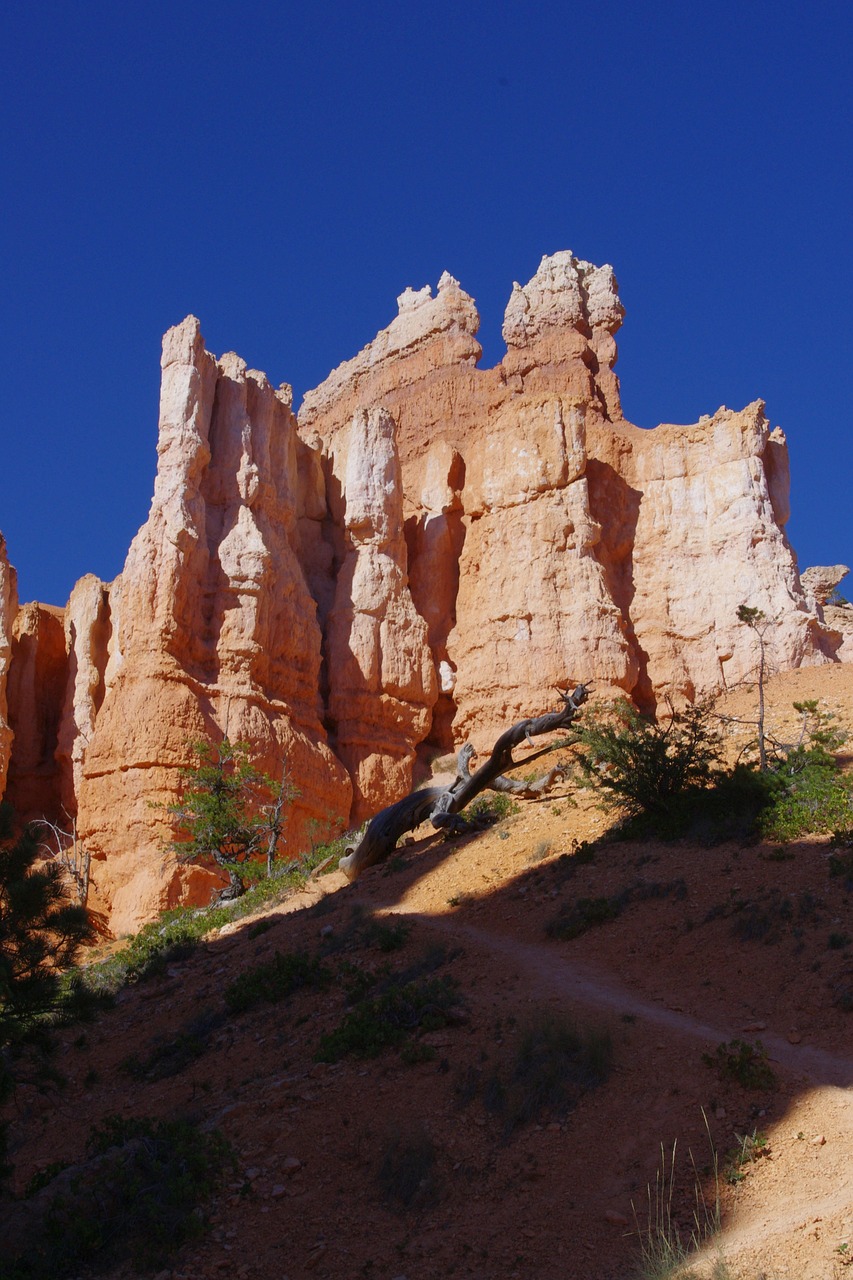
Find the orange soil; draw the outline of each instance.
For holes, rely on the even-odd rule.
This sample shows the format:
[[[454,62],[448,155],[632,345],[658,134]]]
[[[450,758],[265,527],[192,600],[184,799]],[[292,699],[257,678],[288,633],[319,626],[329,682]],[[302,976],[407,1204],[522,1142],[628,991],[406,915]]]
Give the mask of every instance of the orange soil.
[[[766,1134],[768,1149],[735,1187],[722,1180],[722,1230],[698,1265],[710,1268],[721,1252],[735,1276],[823,1280],[844,1275],[853,1246],[853,1012],[853,903],[850,886],[829,874],[826,840],[800,841],[782,852],[768,844],[607,843],[585,864],[566,857],[575,842],[603,835],[610,822],[584,793],[573,806],[567,784],[481,836],[448,841],[429,834],[351,886],[334,871],[268,914],[266,932],[243,920],[227,927],[161,978],[132,987],[89,1030],[65,1030],[58,1064],[68,1079],[64,1089],[21,1086],[9,1114],[17,1187],[52,1161],[80,1159],[89,1127],[105,1115],[191,1116],[220,1127],[238,1154],[239,1171],[213,1205],[211,1231],[178,1254],[163,1279],[207,1280],[223,1274],[254,1280],[304,1277],[429,1280],[442,1276],[552,1280],[627,1280],[634,1272],[650,1184],[675,1147],[674,1217],[690,1233],[696,1175],[711,1162],[706,1122],[722,1171],[739,1135]],[[465,1005],[456,1025],[424,1036],[435,1057],[407,1066],[396,1051],[330,1066],[313,1061],[319,1037],[339,1022],[345,1009],[342,991],[306,992],[224,1021],[205,1054],[170,1079],[140,1083],[120,1065],[223,1007],[223,989],[235,976],[273,954],[344,938],[355,908],[412,923],[405,947],[386,956],[367,949],[339,953],[361,967],[410,966],[426,949],[442,946]],[[522,1027],[542,1009],[609,1030],[614,1046],[614,1072],[564,1118],[546,1115],[511,1135],[468,1085],[512,1068]],[[791,700],[816,697],[853,727],[853,666],[804,669],[770,681],[770,719],[791,735]],[[408,1209],[394,1207],[377,1175],[396,1138],[413,1134],[431,1143],[437,1156],[423,1195]],[[755,1092],[719,1078],[702,1057],[735,1037],[766,1045],[779,1085]],[[634,896],[620,916],[569,942],[549,939],[545,926],[572,900],[612,896],[633,886]],[[725,700],[732,715],[754,715],[755,693],[738,690]]]

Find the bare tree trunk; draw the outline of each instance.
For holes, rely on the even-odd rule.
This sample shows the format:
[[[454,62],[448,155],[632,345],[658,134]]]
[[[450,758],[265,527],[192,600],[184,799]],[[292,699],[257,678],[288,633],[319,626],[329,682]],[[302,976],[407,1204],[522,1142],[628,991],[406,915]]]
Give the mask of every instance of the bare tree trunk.
[[[532,746],[532,738],[569,728],[589,694],[588,688],[581,683],[571,694],[559,691],[563,704],[558,710],[518,722],[499,737],[485,763],[471,775],[469,768],[473,750],[468,743],[459,752],[456,780],[448,787],[431,787],[411,794],[383,810],[370,821],[358,845],[349,849],[338,865],[352,881],[365,869],[388,858],[402,835],[429,819],[435,828],[466,826],[457,814],[486,788],[523,795],[541,795],[561,772],[556,768],[530,784],[519,783],[504,776],[506,772],[527,764],[555,748],[549,745],[518,761],[513,760],[512,750],[524,741]]]
[[[65,811],[71,830],[65,830],[56,823],[43,817],[37,820],[39,826],[47,829],[52,837],[52,843],[43,840],[41,848],[61,864],[74,887],[79,905],[86,908],[89,891],[91,852],[83,847],[78,838],[76,820]]]

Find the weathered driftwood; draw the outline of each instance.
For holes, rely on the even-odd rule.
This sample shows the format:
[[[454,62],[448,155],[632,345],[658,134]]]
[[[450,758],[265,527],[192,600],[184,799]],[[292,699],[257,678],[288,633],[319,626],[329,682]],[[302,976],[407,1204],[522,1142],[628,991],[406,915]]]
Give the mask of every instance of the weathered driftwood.
[[[430,787],[413,793],[381,811],[368,824],[357,846],[348,848],[338,866],[353,881],[361,871],[387,858],[403,835],[429,819],[435,828],[466,826],[458,815],[479,793],[488,788],[523,795],[541,795],[561,772],[559,768],[550,770],[532,783],[520,783],[504,776],[508,771],[530,763],[554,748],[549,745],[518,761],[513,760],[512,750],[524,741],[531,747],[533,738],[569,728],[588,696],[588,688],[581,683],[571,694],[561,691],[562,706],[558,710],[518,722],[505,731],[498,739],[485,763],[472,774],[469,769],[474,750],[468,743],[459,752],[456,778],[448,787]]]

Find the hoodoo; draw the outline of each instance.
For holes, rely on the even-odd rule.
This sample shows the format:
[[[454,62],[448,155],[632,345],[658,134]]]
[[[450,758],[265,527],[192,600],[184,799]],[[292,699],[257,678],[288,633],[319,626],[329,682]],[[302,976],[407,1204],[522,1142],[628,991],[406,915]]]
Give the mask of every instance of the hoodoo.
[[[298,790],[286,833],[294,851],[308,830],[326,832],[369,816],[407,792],[418,747],[449,749],[469,737],[484,742],[574,677],[629,694],[650,709],[663,693],[690,700],[743,679],[754,663],[751,635],[737,621],[737,606],[747,602],[772,620],[773,661],[781,668],[837,660],[843,633],[823,624],[822,605],[804,593],[786,533],[789,480],[785,436],[770,427],[760,400],[737,413],[724,408],[692,425],[640,430],[622,417],[615,336],[624,316],[613,271],[562,252],[544,258],[529,284],[513,286],[503,323],[507,352],[497,367],[480,370],[479,319],[473,300],[447,272],[436,289],[405,290],[391,325],[305,397],[297,423],[287,385],[277,389],[232,352],[218,360],[206,350],[197,319],[189,317],[164,338],[157,477],[151,509],[114,584],[87,577],[75,586],[64,617],[28,615],[27,671],[15,672],[15,579],[0,545],[0,780],[26,776],[26,813],[67,810],[92,856],[92,903],[108,914],[114,932],[128,931],[166,905],[207,901],[218,880],[210,872],[178,866],[168,850],[163,806],[174,797],[195,738],[247,739],[260,766],[277,777],[286,765]],[[13,738],[6,691],[24,690],[41,717]]]

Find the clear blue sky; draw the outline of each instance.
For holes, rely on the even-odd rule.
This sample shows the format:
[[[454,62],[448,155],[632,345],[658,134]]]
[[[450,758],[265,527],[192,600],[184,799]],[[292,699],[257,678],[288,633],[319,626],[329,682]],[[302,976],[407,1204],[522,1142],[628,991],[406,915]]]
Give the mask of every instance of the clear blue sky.
[[[724,404],[736,409],[760,396],[789,437],[793,478],[791,537],[801,565],[853,560],[851,509],[851,300],[853,271],[851,59],[853,8],[849,3],[647,2],[485,3],[481,0],[375,3],[79,3],[6,0],[0,65],[3,127],[5,332],[2,344],[4,408],[0,517],[24,598],[64,604],[74,581],[86,571],[113,578],[147,512],[154,476],[160,339],[164,330],[193,311],[214,354],[232,349],[301,395],[394,318],[396,294],[452,272],[478,301],[486,365],[501,358],[500,323],[513,279],[527,281],[543,254],[570,247],[580,257],[614,264],[627,314],[619,339],[624,411],[640,426],[692,421]]]

